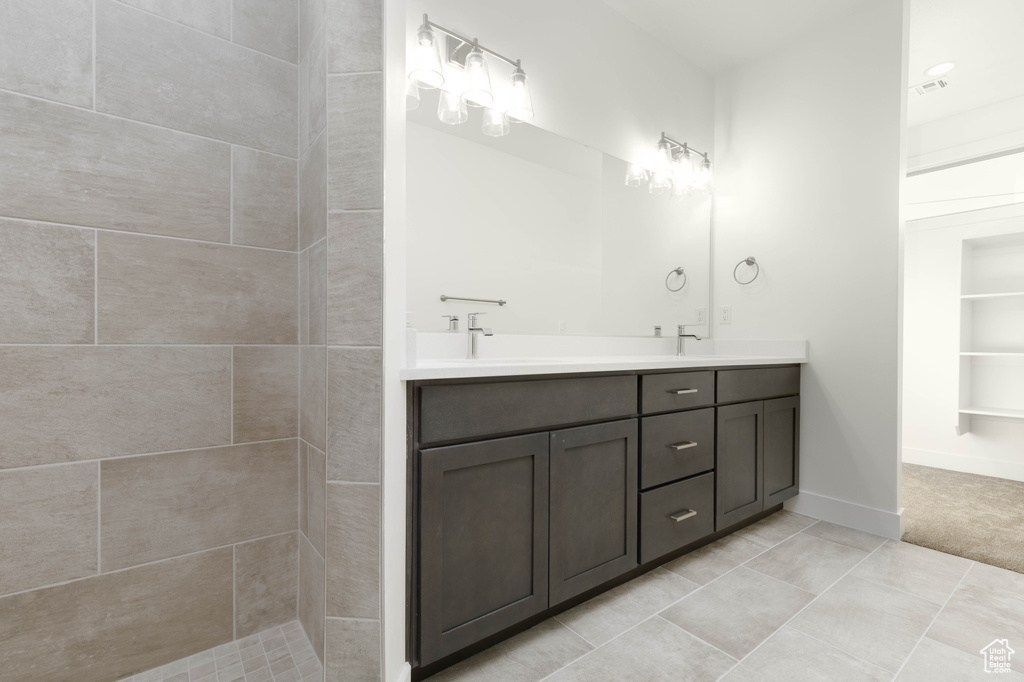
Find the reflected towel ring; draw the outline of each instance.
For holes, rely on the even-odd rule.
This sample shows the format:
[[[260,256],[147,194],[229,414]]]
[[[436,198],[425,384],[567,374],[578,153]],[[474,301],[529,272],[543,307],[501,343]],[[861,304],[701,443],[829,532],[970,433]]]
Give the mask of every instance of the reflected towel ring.
[[[747,257],[747,258],[739,262],[734,269],[733,276],[736,282],[741,285],[747,285],[753,282],[759,276],[759,266],[754,257]],[[745,264],[756,268],[753,277],[746,281],[741,281],[737,276],[737,272],[740,266]]]
[[[683,289],[686,285],[687,281],[687,277],[682,267],[678,267],[670,271],[667,275],[665,281],[665,285],[668,290],[672,292],[677,292]],[[672,288],[669,284],[669,280],[673,274],[682,276],[683,280],[678,288]]]

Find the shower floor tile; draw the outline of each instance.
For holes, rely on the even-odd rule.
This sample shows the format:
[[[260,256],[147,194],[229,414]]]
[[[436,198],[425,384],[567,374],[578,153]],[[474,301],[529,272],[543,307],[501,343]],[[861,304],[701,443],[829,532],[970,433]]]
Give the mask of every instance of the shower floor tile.
[[[122,678],[120,682],[323,682],[323,668],[298,621],[292,621],[282,626],[273,628],[134,676]]]

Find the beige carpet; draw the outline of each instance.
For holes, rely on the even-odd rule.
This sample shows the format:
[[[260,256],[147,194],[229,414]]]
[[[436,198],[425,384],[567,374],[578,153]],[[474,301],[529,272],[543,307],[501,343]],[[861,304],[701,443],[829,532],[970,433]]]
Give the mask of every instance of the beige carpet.
[[[1024,483],[1020,482],[903,463],[903,505],[905,509],[905,529],[903,541],[1015,571],[1024,574]]]

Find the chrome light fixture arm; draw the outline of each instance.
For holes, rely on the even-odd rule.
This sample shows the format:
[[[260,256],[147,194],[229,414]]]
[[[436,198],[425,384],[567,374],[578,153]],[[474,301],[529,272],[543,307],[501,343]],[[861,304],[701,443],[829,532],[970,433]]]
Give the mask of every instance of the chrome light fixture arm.
[[[476,38],[471,39],[435,23],[430,21],[427,14],[423,14],[423,27],[429,27],[435,29],[444,34],[461,41],[466,44],[471,45],[475,48],[500,60],[514,67],[521,68],[520,65],[521,60],[513,60],[479,44]]]

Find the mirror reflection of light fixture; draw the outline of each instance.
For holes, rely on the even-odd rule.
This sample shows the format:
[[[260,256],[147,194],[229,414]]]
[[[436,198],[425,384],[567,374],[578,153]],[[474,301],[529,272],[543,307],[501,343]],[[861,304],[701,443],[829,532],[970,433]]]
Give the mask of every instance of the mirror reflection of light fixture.
[[[500,111],[489,108],[484,108],[483,115],[482,132],[486,135],[493,137],[500,137],[506,135],[510,132],[510,124],[505,114]]]
[[[440,55],[440,46],[425,13],[423,23],[417,32],[417,44],[413,54],[413,64],[408,77],[416,86],[428,89],[439,88],[443,85],[445,80]]]
[[[625,184],[631,187],[638,187],[649,181],[648,189],[651,194],[663,194],[670,193],[675,196],[688,196],[696,192],[713,193],[711,165],[708,153],[695,150],[689,147],[687,143],[680,143],[662,133],[654,157],[650,162],[650,174],[645,173],[643,167],[636,164],[632,164],[626,175]]]
[[[415,83],[411,79],[407,79],[406,84],[406,110],[411,111],[417,109],[420,104],[420,98],[419,89]]]
[[[438,117],[443,123],[456,124],[469,120],[466,105],[483,108],[483,130],[487,135],[498,136],[508,134],[511,122],[527,122],[534,118],[534,109],[526,74],[522,68],[520,60],[512,60],[482,45],[475,39],[470,39],[432,22],[424,14],[423,23],[416,33],[417,45],[410,53],[411,64],[408,76],[412,85],[421,88],[442,88],[438,108]],[[492,84],[488,57],[503,62],[513,68],[507,85],[494,89]],[[407,109],[415,109],[419,92],[413,94],[407,86]],[[446,60],[442,61],[438,33],[448,36],[445,52]],[[462,100],[461,110],[453,100],[453,96]],[[498,101],[508,104],[504,107],[497,105]],[[445,67],[449,70],[446,78]]]
[[[463,123],[468,120],[468,112],[465,100],[460,95],[441,90],[439,98],[437,115],[440,121],[450,125],[455,125]]]

